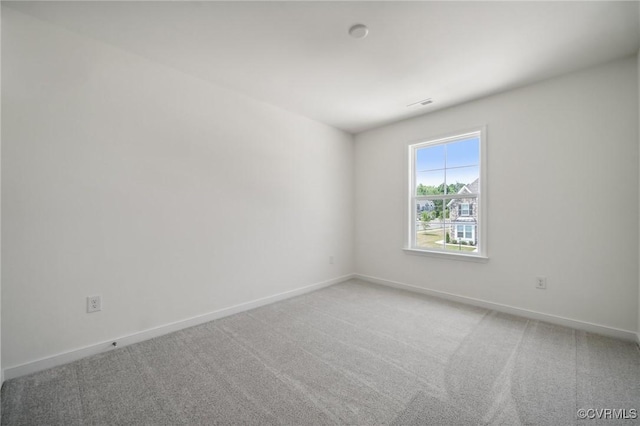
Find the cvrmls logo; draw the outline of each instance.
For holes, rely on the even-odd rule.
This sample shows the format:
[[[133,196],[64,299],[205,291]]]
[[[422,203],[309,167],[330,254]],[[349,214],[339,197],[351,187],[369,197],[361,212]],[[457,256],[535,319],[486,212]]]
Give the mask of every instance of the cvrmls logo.
[[[606,408],[604,409],[579,409],[577,412],[577,417],[580,419],[588,419],[611,420],[615,419],[618,420],[632,420],[638,418],[637,409],[614,409]]]

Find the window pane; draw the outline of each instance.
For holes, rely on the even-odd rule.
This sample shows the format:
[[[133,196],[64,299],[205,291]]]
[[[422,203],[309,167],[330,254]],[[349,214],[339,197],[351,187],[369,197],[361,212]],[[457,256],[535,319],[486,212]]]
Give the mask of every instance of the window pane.
[[[442,193],[442,186],[444,182],[444,169],[439,171],[421,172],[416,172],[416,195],[433,195]]]
[[[413,203],[410,219],[414,234],[412,238],[415,247],[426,250],[478,252],[477,246],[478,208],[480,201],[480,159],[481,130],[470,136],[439,139],[410,146],[409,154],[413,161],[410,182],[415,186],[411,188]],[[443,197],[443,199],[436,199],[432,196]]]
[[[473,138],[447,144],[446,147],[446,168],[464,166],[479,165],[479,138],[473,136]]]
[[[438,146],[427,147],[418,149],[416,153],[416,158],[415,171],[421,171],[443,169],[445,168],[445,145],[436,145]]]
[[[452,169],[447,169],[446,176],[447,185],[450,193],[457,193],[464,185],[468,186],[471,192],[478,192],[478,186],[477,181],[479,177],[479,166],[471,166],[469,167],[464,167]]]

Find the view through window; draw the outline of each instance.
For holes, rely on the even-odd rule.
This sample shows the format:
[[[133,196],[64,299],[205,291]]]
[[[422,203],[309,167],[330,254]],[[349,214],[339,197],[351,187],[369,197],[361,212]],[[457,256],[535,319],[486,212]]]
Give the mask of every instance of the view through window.
[[[483,131],[477,131],[410,145],[409,150],[411,170],[410,177],[410,248],[424,251],[453,252],[458,254],[483,255],[481,220],[481,157]]]

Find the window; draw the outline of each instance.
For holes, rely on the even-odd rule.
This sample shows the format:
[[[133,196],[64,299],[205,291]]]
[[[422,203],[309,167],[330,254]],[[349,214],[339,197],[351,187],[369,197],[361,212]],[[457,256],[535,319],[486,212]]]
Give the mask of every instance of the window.
[[[473,240],[474,232],[474,227],[471,225],[456,225],[457,232],[456,234],[458,239]]]
[[[482,258],[486,257],[486,237],[483,224],[485,220],[482,195],[485,191],[485,144],[484,129],[477,130],[410,144],[408,149],[409,177],[407,206],[412,206],[408,210],[408,225],[405,250],[428,254],[434,253]]]

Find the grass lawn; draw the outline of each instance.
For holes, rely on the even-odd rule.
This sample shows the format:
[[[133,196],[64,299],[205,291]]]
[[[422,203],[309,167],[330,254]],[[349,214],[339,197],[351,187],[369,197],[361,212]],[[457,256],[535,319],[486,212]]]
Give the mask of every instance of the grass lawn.
[[[417,244],[419,247],[430,248],[434,248],[443,249],[442,243],[436,245],[436,241],[440,241],[444,240],[444,234],[442,229],[437,230],[418,231],[417,236]],[[474,251],[477,247],[454,244],[446,244],[446,250],[451,251]]]

